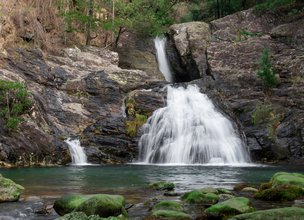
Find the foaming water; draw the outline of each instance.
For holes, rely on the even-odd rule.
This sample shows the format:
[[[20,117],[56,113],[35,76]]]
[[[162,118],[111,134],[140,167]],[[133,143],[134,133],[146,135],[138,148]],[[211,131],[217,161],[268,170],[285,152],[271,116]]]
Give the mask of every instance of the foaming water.
[[[196,86],[191,85],[186,88],[180,87],[178,88],[168,87],[167,96],[167,106],[155,111],[143,128],[144,132],[139,142],[139,162],[144,163],[167,164],[198,164],[213,165],[217,166],[222,165],[237,165],[246,164],[250,162],[249,156],[246,150],[243,142],[233,127],[231,122],[215,109],[215,107],[209,98],[204,94],[200,93]]]
[[[172,72],[171,72],[165,49],[166,39],[165,37],[161,37],[157,36],[154,40],[154,42],[156,50],[157,58],[159,69],[164,76],[167,82],[173,82]]]
[[[92,165],[87,162],[87,157],[82,147],[81,147],[79,139],[74,139],[68,138],[68,139],[64,141],[68,144],[69,149],[72,159],[72,165],[83,166],[88,165]]]

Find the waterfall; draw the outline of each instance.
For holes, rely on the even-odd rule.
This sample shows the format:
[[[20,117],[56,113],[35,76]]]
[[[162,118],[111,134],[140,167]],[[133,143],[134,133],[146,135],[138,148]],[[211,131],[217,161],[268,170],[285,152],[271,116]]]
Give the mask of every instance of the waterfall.
[[[87,163],[87,157],[82,147],[81,147],[79,139],[74,139],[68,138],[68,139],[64,141],[68,144],[69,149],[72,159],[72,164],[75,165],[89,165],[91,164]]]
[[[141,163],[180,164],[237,164],[249,162],[249,157],[247,151],[245,150],[243,141],[240,139],[231,122],[215,109],[215,107],[209,98],[204,94],[200,93],[197,86],[189,85],[186,89],[182,87],[176,88],[168,87],[167,96],[167,106],[163,108],[156,110],[146,123],[143,128],[144,133],[141,137],[139,143],[139,159]]]
[[[154,42],[156,50],[157,58],[159,69],[164,76],[166,80],[166,81],[171,82],[173,81],[172,73],[170,69],[169,63],[167,58],[165,49],[166,39],[165,37],[161,37],[157,36],[154,40]]]

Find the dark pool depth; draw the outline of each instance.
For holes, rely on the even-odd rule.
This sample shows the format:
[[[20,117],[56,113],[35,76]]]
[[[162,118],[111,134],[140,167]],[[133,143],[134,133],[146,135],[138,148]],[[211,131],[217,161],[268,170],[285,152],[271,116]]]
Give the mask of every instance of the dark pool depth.
[[[61,167],[37,168],[24,168],[0,169],[0,173],[4,176],[9,178],[22,185],[26,188],[25,195],[43,196],[44,195],[59,195],[71,193],[92,193],[108,191],[122,191],[128,189],[142,188],[150,182],[159,181],[170,181],[175,183],[177,191],[184,191],[207,186],[232,188],[236,183],[245,182],[256,184],[267,181],[274,173],[279,171],[300,172],[304,172],[304,167],[298,166],[255,166],[251,167],[199,166],[160,166],[138,165],[122,165],[118,166],[89,166],[81,167],[77,166]]]

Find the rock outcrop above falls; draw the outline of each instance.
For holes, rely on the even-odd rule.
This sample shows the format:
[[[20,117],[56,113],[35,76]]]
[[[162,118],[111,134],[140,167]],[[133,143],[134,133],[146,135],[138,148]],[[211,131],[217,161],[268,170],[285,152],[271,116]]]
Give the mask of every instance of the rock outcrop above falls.
[[[266,161],[291,160],[291,162],[304,158],[304,62],[303,50],[304,34],[304,25],[298,25],[303,23],[304,19],[303,15],[299,16],[282,15],[279,19],[271,13],[261,15],[251,9],[234,14],[211,22],[210,30],[206,29],[200,34],[192,33],[182,34],[184,30],[193,29],[193,23],[188,23],[171,26],[171,38],[175,38],[179,33],[179,39],[174,41],[175,45],[172,50],[177,49],[177,54],[182,55],[184,50],[188,52],[187,57],[197,66],[208,64],[209,71],[203,72],[202,79],[198,81],[199,86],[207,88],[206,92],[224,105],[228,113],[237,120],[247,138],[246,141],[253,159],[260,161]],[[269,48],[273,67],[278,75],[279,85],[271,90],[265,91],[262,80],[256,75],[259,67],[259,61],[264,48]],[[192,42],[201,42],[201,47],[194,47],[188,43],[190,38]],[[200,60],[195,58],[199,53],[207,58]],[[211,36],[206,44],[206,38],[211,30]],[[203,22],[195,26],[207,26]]]
[[[21,166],[66,164],[71,161],[65,139],[71,136],[76,137],[81,137],[81,142],[87,152],[90,161],[96,163],[118,163],[130,161],[136,156],[136,149],[132,139],[126,133],[124,113],[122,108],[126,95],[133,90],[147,88],[160,81],[158,77],[139,70],[126,70],[118,67],[118,56],[116,52],[89,47],[81,51],[77,48],[64,50],[61,56],[53,56],[45,54],[37,49],[20,48],[7,50],[7,56],[1,59],[0,79],[24,82],[31,94],[33,106],[29,113],[22,116],[24,119],[17,131],[9,132],[4,128],[4,122],[0,126],[0,160],[4,166],[17,165]]]

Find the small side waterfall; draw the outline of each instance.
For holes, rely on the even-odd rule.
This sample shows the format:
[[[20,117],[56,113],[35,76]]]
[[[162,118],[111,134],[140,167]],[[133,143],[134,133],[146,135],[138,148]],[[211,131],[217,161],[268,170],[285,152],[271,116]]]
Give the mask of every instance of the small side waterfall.
[[[72,159],[72,164],[75,165],[89,165],[91,164],[87,163],[87,157],[82,147],[81,147],[79,139],[74,139],[68,138],[68,139],[64,141],[68,144],[69,149]]]
[[[244,144],[234,129],[232,123],[220,113],[216,111],[215,107],[209,98],[204,94],[200,93],[196,86],[190,85],[187,89],[180,87],[178,88],[168,87],[167,106],[155,111],[143,128],[144,132],[139,142],[139,161],[143,163],[178,164],[214,164],[218,165],[223,164],[237,164],[249,162],[249,156],[243,146]]]
[[[173,82],[172,72],[171,72],[165,49],[166,39],[165,37],[161,37],[157,36],[154,40],[155,48],[156,48],[157,58],[159,69],[164,76],[167,82]]]

